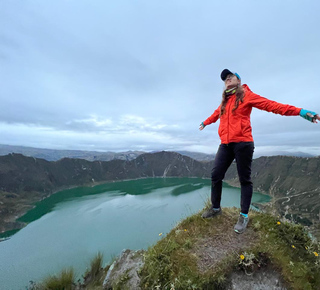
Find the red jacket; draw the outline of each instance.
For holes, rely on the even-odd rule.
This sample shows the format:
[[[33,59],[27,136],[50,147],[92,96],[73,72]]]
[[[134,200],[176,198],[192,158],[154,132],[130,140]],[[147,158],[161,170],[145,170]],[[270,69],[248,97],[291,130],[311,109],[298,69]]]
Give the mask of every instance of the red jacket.
[[[243,86],[245,93],[242,104],[240,101],[238,107],[233,113],[232,110],[235,104],[235,94],[231,95],[226,105],[225,113],[220,117],[220,106],[216,109],[212,115],[203,122],[204,125],[208,125],[216,122],[220,118],[220,123],[218,131],[222,144],[227,144],[233,142],[253,142],[252,131],[250,119],[250,115],[253,107],[278,114],[288,116],[294,116],[299,115],[301,108],[299,108],[289,105],[278,103],[260,96],[252,92],[248,86],[245,83]]]

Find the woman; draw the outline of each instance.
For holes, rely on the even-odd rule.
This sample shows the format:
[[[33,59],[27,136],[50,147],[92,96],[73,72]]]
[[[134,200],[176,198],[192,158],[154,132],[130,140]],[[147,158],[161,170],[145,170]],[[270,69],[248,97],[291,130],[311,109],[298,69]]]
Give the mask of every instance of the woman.
[[[262,97],[252,92],[246,84],[241,85],[241,79],[239,75],[225,68],[220,75],[225,84],[225,89],[222,95],[222,101],[220,105],[209,118],[200,124],[200,130],[204,130],[205,126],[216,122],[220,118],[220,123],[218,131],[221,141],[218,151],[215,157],[214,164],[211,174],[212,185],[211,190],[211,197],[212,207],[202,214],[202,218],[210,218],[222,213],[220,205],[221,200],[222,184],[225,174],[234,159],[236,160],[238,174],[241,187],[241,210],[238,221],[234,228],[237,233],[243,233],[247,226],[249,219],[248,214],[251,202],[253,190],[251,179],[251,167],[254,148],[250,119],[250,115],[253,107],[278,114],[288,116],[295,116],[299,115],[308,120],[315,123],[320,119],[319,115],[313,112],[292,106],[275,102]]]

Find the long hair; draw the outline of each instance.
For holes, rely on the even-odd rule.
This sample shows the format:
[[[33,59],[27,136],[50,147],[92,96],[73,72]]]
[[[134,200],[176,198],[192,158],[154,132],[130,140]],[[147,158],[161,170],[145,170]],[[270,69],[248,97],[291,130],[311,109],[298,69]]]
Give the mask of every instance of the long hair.
[[[240,102],[243,103],[244,94],[244,90],[241,85],[242,84],[239,84],[236,89],[235,95],[236,94],[235,104],[232,110],[232,114],[238,107]],[[226,90],[224,90],[222,95],[222,99],[220,107],[220,116],[222,116],[225,112],[226,105],[228,100],[231,95],[229,94],[227,94]]]

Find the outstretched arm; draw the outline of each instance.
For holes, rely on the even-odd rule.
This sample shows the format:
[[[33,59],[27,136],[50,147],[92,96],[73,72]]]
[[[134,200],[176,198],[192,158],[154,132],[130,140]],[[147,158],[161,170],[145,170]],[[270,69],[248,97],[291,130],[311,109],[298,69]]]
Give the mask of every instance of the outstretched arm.
[[[213,114],[200,124],[199,129],[199,130],[203,130],[205,127],[206,126],[212,123],[214,123],[219,119],[220,115],[220,105],[214,112]]]
[[[292,116],[299,115],[310,122],[317,123],[317,120],[320,120],[319,114],[316,113],[312,111],[307,110],[293,106],[285,104],[283,104],[267,99],[256,94],[251,92],[250,97],[251,97],[250,101],[253,107],[270,112],[287,116]]]
[[[275,101],[265,98],[252,92],[250,92],[248,97],[250,98],[249,101],[253,107],[269,112],[282,115],[285,116],[298,116],[300,111],[302,109],[291,105],[279,103]]]

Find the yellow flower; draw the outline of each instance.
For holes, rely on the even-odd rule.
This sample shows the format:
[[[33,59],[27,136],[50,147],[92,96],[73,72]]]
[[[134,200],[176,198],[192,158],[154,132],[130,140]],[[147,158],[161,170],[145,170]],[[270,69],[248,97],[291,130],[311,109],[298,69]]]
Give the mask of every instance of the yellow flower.
[[[161,234],[163,233],[159,233],[159,236],[163,235]]]
[[[277,224],[280,225],[282,223],[278,221]]]
[[[305,245],[305,249],[308,250],[308,247],[306,246]]]
[[[187,230],[188,229],[184,229],[185,233]]]
[[[318,257],[320,255],[316,252],[313,252],[316,257]]]
[[[295,246],[294,245],[290,246],[294,249],[295,249]]]
[[[244,255],[240,255],[240,259],[243,260],[245,259]]]

